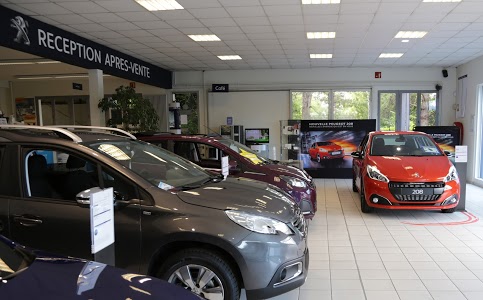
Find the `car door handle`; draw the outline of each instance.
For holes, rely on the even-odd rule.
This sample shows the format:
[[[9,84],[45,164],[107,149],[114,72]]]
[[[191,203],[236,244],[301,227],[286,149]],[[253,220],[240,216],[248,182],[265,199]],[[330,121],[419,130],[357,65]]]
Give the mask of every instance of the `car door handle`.
[[[14,220],[15,222],[27,227],[37,226],[42,224],[42,220],[34,216],[14,216]]]

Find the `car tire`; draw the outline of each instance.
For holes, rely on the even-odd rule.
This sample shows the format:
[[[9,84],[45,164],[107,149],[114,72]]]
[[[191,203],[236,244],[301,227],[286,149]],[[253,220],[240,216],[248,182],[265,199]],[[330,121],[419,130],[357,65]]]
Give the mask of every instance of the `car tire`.
[[[361,204],[361,212],[366,213],[371,213],[374,209],[374,208],[369,206],[366,201],[365,196],[365,194],[363,182],[361,178],[360,200]]]
[[[317,154],[316,159],[318,163],[321,163],[321,159],[319,154]]]
[[[356,185],[356,177],[355,172],[353,172],[352,187],[353,192],[358,192],[358,189]]]
[[[443,214],[444,213],[452,213],[456,211],[456,207],[448,209],[443,209],[441,210]]]
[[[222,256],[214,252],[203,249],[192,248],[180,251],[172,255],[166,259],[157,272],[157,277],[182,287],[204,298],[206,293],[206,288],[219,291],[223,296],[223,300],[238,300],[240,296],[240,285],[232,268],[225,260]],[[199,285],[200,281],[207,272],[212,272],[206,283],[202,286]],[[195,285],[191,286],[186,284],[187,281],[182,280],[185,276],[192,279]]]

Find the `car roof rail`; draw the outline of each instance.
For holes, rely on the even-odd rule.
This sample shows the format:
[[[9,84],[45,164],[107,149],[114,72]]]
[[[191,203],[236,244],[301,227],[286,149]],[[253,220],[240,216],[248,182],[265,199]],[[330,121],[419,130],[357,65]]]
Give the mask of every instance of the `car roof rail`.
[[[31,129],[43,131],[48,131],[56,133],[60,138],[73,140],[71,141],[78,143],[82,142],[82,139],[78,136],[70,131],[67,130],[62,128],[57,128],[49,126],[26,125],[12,125],[8,124],[10,125],[0,125],[0,129]]]
[[[49,127],[62,128],[67,130],[86,129],[91,130],[96,131],[94,130],[100,131],[104,131],[116,133],[119,133],[131,139],[137,139],[134,135],[124,130],[117,128],[109,127],[93,126],[73,125],[53,125]]]
[[[171,132],[166,132],[152,131],[148,131],[146,132],[139,132],[135,134],[138,136],[149,136],[166,135],[178,135],[178,134]]]

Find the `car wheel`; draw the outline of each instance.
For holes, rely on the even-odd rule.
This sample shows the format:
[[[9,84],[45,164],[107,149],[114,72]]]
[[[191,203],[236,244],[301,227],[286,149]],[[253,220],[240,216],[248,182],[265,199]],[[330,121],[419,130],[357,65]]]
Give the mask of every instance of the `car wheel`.
[[[206,299],[234,300],[238,300],[240,295],[240,289],[239,284],[234,272],[230,266],[222,257],[215,253],[202,249],[187,249],[178,252],[166,259],[157,273],[157,277],[184,288]]]
[[[353,192],[358,192],[358,189],[356,185],[356,176],[355,172],[353,172],[352,187]]]
[[[321,159],[319,154],[317,154],[316,159],[319,164],[321,161]]]
[[[373,207],[370,207],[367,203],[365,198],[365,194],[364,187],[362,179],[361,180],[360,198],[361,204],[361,211],[364,213],[370,213],[373,211]]]
[[[440,210],[443,212],[441,213],[451,213],[455,212],[456,208],[456,207],[448,209],[444,209]]]

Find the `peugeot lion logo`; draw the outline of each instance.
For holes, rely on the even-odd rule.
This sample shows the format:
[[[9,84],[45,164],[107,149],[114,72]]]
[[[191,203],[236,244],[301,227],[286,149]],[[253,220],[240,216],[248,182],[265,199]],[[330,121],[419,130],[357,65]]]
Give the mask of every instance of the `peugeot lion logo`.
[[[11,23],[11,27],[16,28],[18,32],[17,33],[16,37],[14,41],[21,44],[22,40],[25,45],[30,45],[30,41],[28,35],[28,22],[24,20],[21,16],[16,16],[15,18],[11,19],[12,25]]]

